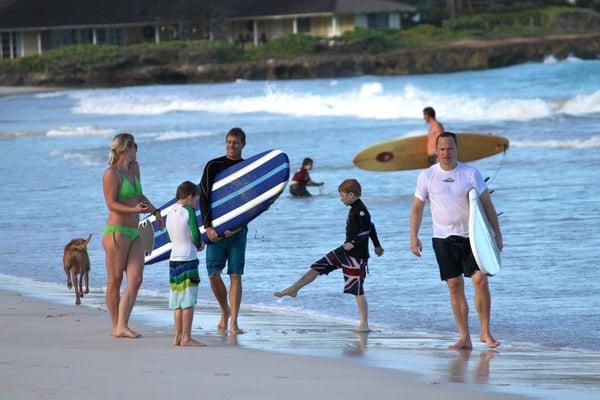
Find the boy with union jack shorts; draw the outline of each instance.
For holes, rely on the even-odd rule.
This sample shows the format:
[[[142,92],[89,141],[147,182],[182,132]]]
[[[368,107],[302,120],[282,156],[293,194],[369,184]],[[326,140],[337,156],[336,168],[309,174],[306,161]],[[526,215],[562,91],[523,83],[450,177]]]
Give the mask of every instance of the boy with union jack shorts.
[[[382,256],[384,251],[378,239],[374,224],[371,221],[370,214],[361,199],[361,187],[357,179],[346,179],[338,187],[341,201],[350,208],[346,225],[346,236],[345,243],[311,265],[310,269],[293,285],[283,290],[273,293],[278,297],[288,296],[295,297],[300,289],[312,282],[318,275],[326,275],[335,270],[342,269],[345,283],[344,292],[355,296],[360,319],[356,332],[369,332],[368,321],[368,305],[363,286],[367,273],[369,253],[368,248],[369,237],[374,242],[376,256]]]

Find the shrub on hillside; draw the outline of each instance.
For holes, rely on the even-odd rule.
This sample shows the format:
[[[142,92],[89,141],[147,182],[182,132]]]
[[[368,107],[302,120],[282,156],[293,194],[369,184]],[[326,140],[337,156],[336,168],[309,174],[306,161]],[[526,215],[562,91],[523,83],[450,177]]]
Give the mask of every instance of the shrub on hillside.
[[[345,52],[377,53],[394,48],[399,46],[397,35],[399,31],[391,29],[371,29],[357,28],[356,30],[346,32],[341,36],[334,38],[335,45]]]
[[[143,65],[161,65],[173,63],[196,63],[200,64],[211,63],[228,63],[242,60],[244,58],[243,51],[238,47],[230,43],[219,41],[173,41],[158,43],[133,45],[127,48],[127,52],[135,56],[139,63]]]
[[[257,48],[248,51],[251,58],[263,58],[267,57],[284,58],[290,58],[299,57],[316,53],[321,46],[321,39],[303,34],[288,34],[269,41]]]
[[[120,57],[121,47],[104,45],[101,46],[88,44],[90,45],[77,45],[51,50],[46,52],[41,55],[31,56],[12,60],[2,64],[2,68],[15,71],[24,72],[31,72],[58,71],[64,70],[73,71],[85,71],[94,68],[107,68],[121,64],[124,60]]]

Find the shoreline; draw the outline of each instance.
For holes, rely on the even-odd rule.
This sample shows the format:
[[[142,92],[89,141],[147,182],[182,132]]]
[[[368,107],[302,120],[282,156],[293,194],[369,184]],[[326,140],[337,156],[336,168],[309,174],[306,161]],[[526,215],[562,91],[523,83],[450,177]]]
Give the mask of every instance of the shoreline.
[[[13,399],[48,398],[70,399],[83,396],[92,399],[120,398],[127,397],[153,399],[164,399],[184,384],[186,393],[202,393],[205,397],[222,396],[232,399],[275,399],[284,394],[291,399],[319,398],[338,399],[361,399],[377,390],[377,399],[396,399],[401,392],[405,398],[426,399],[520,399],[524,397],[507,393],[495,393],[485,386],[447,384],[438,382],[420,383],[412,374],[397,370],[363,366],[338,358],[314,357],[286,354],[245,348],[231,341],[228,336],[210,336],[196,337],[209,345],[203,348],[173,348],[170,328],[166,331],[135,321],[135,327],[144,335],[140,340],[114,339],[108,333],[109,320],[105,310],[57,304],[42,301],[2,288],[0,292],[1,316],[4,328],[0,331],[0,341],[12,344],[2,350],[3,373],[0,382],[6,396]]]
[[[0,98],[5,97],[17,95],[24,95],[33,94],[46,93],[58,91],[65,88],[59,87],[33,86],[0,86]]]
[[[44,87],[48,86],[79,87],[116,87],[158,84],[183,84],[233,82],[239,79],[250,80],[275,80],[298,79],[340,78],[368,75],[388,76],[422,74],[447,73],[507,67],[531,61],[541,61],[550,55],[562,59],[572,55],[584,59],[597,59],[600,54],[600,32],[587,32],[538,36],[525,36],[491,39],[463,39],[445,43],[395,49],[375,54],[360,53],[309,55],[292,59],[265,59],[254,61],[214,64],[156,64],[129,66],[117,68],[62,72],[0,72],[0,85],[17,87],[22,86]]]
[[[382,398],[398,398],[390,395],[399,391],[412,393],[410,398],[437,398],[440,392],[448,399],[469,398],[485,399],[506,398],[530,398],[587,400],[595,398],[600,386],[597,362],[600,355],[586,350],[558,350],[504,341],[500,349],[490,350],[477,342],[473,351],[450,351],[445,348],[452,341],[452,335],[411,332],[393,332],[377,327],[368,335],[352,333],[353,324],[348,321],[333,320],[265,310],[249,305],[241,308],[242,327],[246,333],[238,336],[222,335],[215,330],[219,317],[217,304],[199,303],[195,312],[193,336],[209,346],[201,349],[173,348],[172,343],[172,312],[166,308],[166,298],[141,293],[131,318],[133,329],[142,333],[141,345],[135,340],[117,340],[109,336],[109,321],[102,290],[94,289],[83,300],[83,306],[73,306],[73,293],[55,284],[32,285],[8,279],[0,287],[0,302],[3,306],[1,317],[3,325],[11,327],[11,331],[0,332],[0,341],[12,344],[17,337],[21,343],[12,349],[8,360],[4,354],[1,361],[11,368],[11,374],[20,375],[12,366],[24,364],[19,359],[20,354],[29,352],[30,344],[34,344],[32,354],[45,354],[49,365],[64,364],[65,370],[71,368],[71,358],[49,348],[69,350],[71,343],[87,342],[98,352],[90,359],[87,348],[77,346],[78,357],[100,366],[92,369],[110,370],[101,355],[105,351],[109,354],[125,351],[131,346],[132,355],[126,367],[135,375],[118,379],[133,380],[140,374],[169,379],[165,370],[147,369],[138,350],[165,361],[167,365],[179,365],[177,373],[195,380],[198,360],[180,363],[170,358],[175,354],[196,354],[204,360],[204,350],[209,348],[208,365],[217,364],[226,370],[220,351],[224,348],[223,358],[237,365],[238,358],[244,360],[240,370],[256,371],[248,379],[255,390],[254,383],[265,378],[259,371],[270,371],[268,386],[296,384],[301,380],[311,383],[319,380],[322,374],[342,369],[346,372],[328,378],[328,390],[320,389],[299,397],[363,398],[372,386],[388,385],[377,380],[366,384],[359,376],[377,375],[395,383],[392,388],[385,386]],[[68,378],[59,374],[46,384],[68,386]],[[282,373],[298,363],[305,365],[300,371],[288,376]],[[353,387],[343,379],[347,370],[352,372]],[[46,327],[48,321],[62,321],[49,332]],[[230,398],[253,398],[242,396],[244,385]],[[93,380],[97,375],[87,371],[83,381]],[[40,363],[33,356],[25,360],[35,366]],[[50,372],[41,368],[44,377],[58,367],[52,367]],[[255,364],[263,361],[267,364],[254,369]],[[69,393],[61,392],[58,398],[69,397]],[[272,363],[281,363],[281,368],[273,367]],[[205,374],[209,366],[203,366],[201,370]],[[212,372],[213,376],[220,376],[221,372]],[[47,386],[35,390],[50,390]],[[82,325],[86,331],[79,334]]]

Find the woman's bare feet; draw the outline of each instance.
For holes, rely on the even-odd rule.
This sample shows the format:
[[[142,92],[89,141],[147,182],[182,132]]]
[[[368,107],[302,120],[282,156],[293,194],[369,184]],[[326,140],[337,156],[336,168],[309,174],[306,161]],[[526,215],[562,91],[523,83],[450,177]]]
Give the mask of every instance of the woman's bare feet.
[[[281,291],[274,292],[274,295],[278,297],[282,297],[286,296],[295,297],[297,296],[297,290],[292,290],[291,288],[287,288]]]
[[[179,335],[175,335],[174,341],[173,344],[175,346],[180,346],[181,344],[181,336]]]
[[[499,345],[500,347],[500,341],[495,340],[490,333],[486,335],[481,335],[480,337],[480,341],[487,344],[488,348],[497,348]]]
[[[183,346],[188,346],[203,347],[207,345],[203,343],[198,341],[191,338],[186,338],[188,339],[182,339],[180,345]]]
[[[125,338],[136,339],[141,337],[141,334],[138,333],[126,327],[127,328],[118,328],[114,330],[113,329],[112,335],[113,337],[118,338]]]

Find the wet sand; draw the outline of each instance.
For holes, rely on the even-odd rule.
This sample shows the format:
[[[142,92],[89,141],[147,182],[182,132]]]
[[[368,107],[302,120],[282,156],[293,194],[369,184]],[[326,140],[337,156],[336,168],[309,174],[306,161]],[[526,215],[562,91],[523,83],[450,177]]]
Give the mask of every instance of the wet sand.
[[[0,97],[16,95],[27,94],[50,92],[56,91],[62,89],[59,87],[52,87],[30,86],[0,86]]]
[[[106,310],[49,303],[12,292],[0,291],[0,317],[3,327],[0,331],[2,373],[0,379],[3,395],[11,399],[67,399],[76,398],[97,399],[128,398],[161,399],[173,397],[179,391],[182,396],[217,397],[227,399],[274,399],[283,397],[289,399],[323,398],[328,399],[361,399],[375,395],[379,399],[516,399],[521,397],[504,393],[500,394],[483,391],[472,385],[452,385],[435,382],[419,382],[416,377],[398,370],[360,366],[340,358],[311,357],[254,350],[241,347],[227,337],[212,336],[196,337],[209,345],[202,348],[184,348],[172,346],[171,332],[134,322],[134,326],[144,337],[138,340],[114,339],[109,334],[109,319]]]

